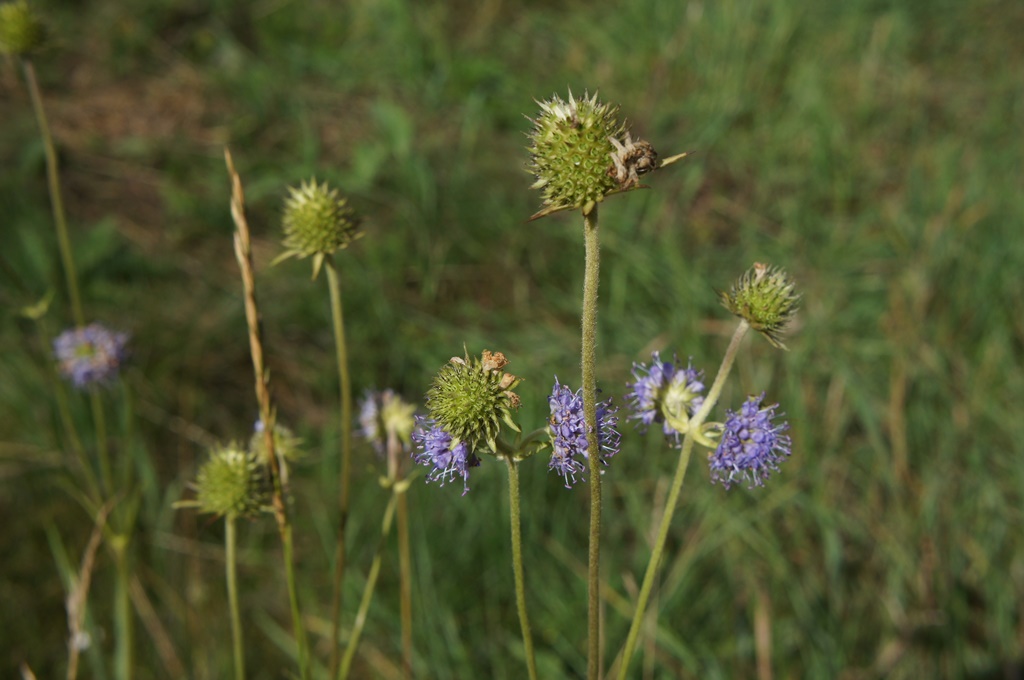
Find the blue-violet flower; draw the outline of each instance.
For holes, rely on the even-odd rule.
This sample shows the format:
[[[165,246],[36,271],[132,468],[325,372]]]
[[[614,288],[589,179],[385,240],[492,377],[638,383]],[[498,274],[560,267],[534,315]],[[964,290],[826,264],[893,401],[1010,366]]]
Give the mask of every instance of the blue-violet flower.
[[[557,471],[565,480],[565,487],[570,489],[578,474],[585,478],[588,468],[588,434],[584,418],[582,388],[574,394],[569,387],[559,384],[557,377],[549,401],[551,416],[549,422],[549,432],[552,444],[552,453],[549,468]],[[597,404],[597,423],[600,460],[604,465],[619,451],[620,435],[617,429],[618,420],[617,411],[609,399]]]
[[[363,437],[371,443],[378,454],[384,455],[389,434],[394,434],[406,448],[410,445],[410,437],[415,427],[414,417],[415,405],[407,403],[390,388],[380,391],[366,390],[360,404],[359,421]]]
[[[453,437],[438,426],[435,421],[420,416],[416,418],[417,428],[412,434],[413,441],[417,443],[419,450],[414,456],[417,463],[433,467],[427,476],[427,481],[439,481],[442,485],[447,481],[452,481],[458,474],[464,481],[463,496],[469,489],[468,484],[469,468],[478,466],[480,462],[464,440],[453,443]]]
[[[765,395],[750,396],[738,412],[727,410],[727,416],[718,449],[710,456],[710,469],[712,482],[722,482],[727,489],[735,482],[742,480],[747,482],[750,488],[763,485],[773,471],[779,471],[779,463],[791,455],[791,438],[784,433],[790,428],[786,421],[775,422],[777,404],[760,408]]]
[[[640,421],[640,428],[644,429],[653,423],[661,423],[664,434],[677,442],[680,434],[685,433],[689,418],[699,410],[704,401],[703,372],[695,369],[689,363],[685,369],[679,365],[677,356],[670,362],[661,360],[659,352],[653,352],[650,365],[634,363],[632,373],[635,380],[627,397],[634,413],[628,417]]]
[[[126,355],[125,348],[129,336],[125,333],[114,332],[97,323],[93,323],[85,327],[70,329],[60,334],[53,342],[54,353],[58,361],[61,374],[72,381],[75,386],[80,388],[96,383],[106,383],[115,378]]]

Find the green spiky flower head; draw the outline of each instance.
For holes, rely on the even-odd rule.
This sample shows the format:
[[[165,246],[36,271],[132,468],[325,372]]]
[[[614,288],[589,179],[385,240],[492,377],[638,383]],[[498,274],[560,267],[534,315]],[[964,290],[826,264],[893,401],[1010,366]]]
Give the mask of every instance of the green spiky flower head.
[[[568,208],[589,210],[609,194],[621,188],[615,176],[612,158],[617,149],[611,140],[619,138],[625,131],[625,126],[618,118],[618,107],[600,103],[596,95],[576,100],[570,91],[568,102],[555,95],[550,100],[538,103],[541,109],[539,117],[532,119],[535,128],[529,133],[531,159],[527,170],[537,178],[531,188],[542,189],[544,209],[537,216]]]
[[[355,240],[362,236],[361,220],[345,198],[325,183],[320,184],[314,179],[309,182],[303,182],[298,188],[290,187],[283,214],[284,244],[286,251],[275,262],[292,257],[313,257],[313,275],[315,279],[325,257],[347,247]]]
[[[718,293],[722,304],[735,315],[747,321],[753,329],[759,332],[774,346],[781,349],[787,349],[781,339],[798,308],[801,296],[795,292],[795,284],[784,270],[756,262],[732,287],[730,291]]]
[[[27,55],[41,47],[45,41],[46,37],[45,27],[39,17],[29,6],[25,0],[18,0],[0,5],[0,53],[11,54],[17,56]]]
[[[497,438],[502,422],[516,432],[521,431],[511,416],[520,404],[520,397],[512,391],[520,382],[519,378],[502,370],[508,363],[503,353],[484,350],[480,358],[454,357],[437,374],[426,396],[426,403],[430,419],[453,439],[452,447],[464,441],[471,452],[483,449],[483,444],[492,453],[497,453]]]
[[[217,445],[211,450],[209,459],[200,469],[196,479],[197,503],[201,511],[220,515],[249,516],[257,514],[265,498],[263,469],[250,452],[235,443],[224,446]]]

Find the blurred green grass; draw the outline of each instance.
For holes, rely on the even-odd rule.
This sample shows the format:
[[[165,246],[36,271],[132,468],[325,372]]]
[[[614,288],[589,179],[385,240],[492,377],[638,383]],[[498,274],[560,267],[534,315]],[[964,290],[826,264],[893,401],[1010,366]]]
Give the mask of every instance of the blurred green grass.
[[[576,383],[582,250],[579,220],[564,215],[526,224],[539,200],[524,172],[526,115],[550,94],[599,89],[662,154],[691,150],[691,159],[651,178],[652,188],[603,205],[599,378],[606,393],[621,399],[631,363],[657,348],[678,352],[713,372],[731,330],[713,295],[757,259],[787,267],[799,281],[806,305],[784,356],[754,338],[742,354],[724,405],[764,388],[793,421],[794,457],[766,490],[722,492],[693,464],[661,581],[657,642],[645,648],[645,677],[756,677],[759,630],[766,631],[776,677],[994,677],[1024,655],[1021,450],[1022,344],[1024,45],[1024,8],[1016,2],[854,2],[825,7],[793,2],[581,3],[264,2],[155,0],[144,4],[39,2],[54,23],[55,45],[37,61],[56,135],[89,315],[135,334],[131,383],[143,440],[161,478],[147,494],[150,533],[139,537],[140,578],[191,678],[220,678],[230,663],[218,525],[171,509],[209,440],[244,437],[255,414],[221,147],[230,144],[247,191],[274,386],[283,417],[301,432],[315,453],[295,487],[303,593],[321,658],[328,595],[336,393],[326,292],[295,262],[271,269],[285,187],[314,175],[342,186],[369,219],[367,237],[340,258],[356,389],[391,386],[416,399],[438,366],[463,348],[502,350],[524,379],[522,423],[543,424],[551,376]],[[54,483],[60,460],[46,367],[48,338],[67,318],[57,304],[44,333],[16,313],[61,286],[41,155],[26,93],[11,62],[0,63],[0,200],[4,208],[0,336],[0,510],[4,513],[0,666],[8,676],[25,660],[44,678],[61,673],[66,625],[58,574],[45,532],[57,526],[75,562],[88,536],[89,521]],[[522,677],[501,469],[484,461],[464,498],[452,487],[413,490],[417,678]],[[522,471],[527,580],[542,677],[582,677],[586,494],[564,491],[539,460]],[[605,618],[609,662],[624,637],[657,503],[676,460],[660,443],[631,433],[607,475],[604,575],[612,591]],[[242,572],[252,678],[280,677],[289,655],[278,646],[288,621],[274,532],[266,522],[245,526]],[[399,653],[396,575],[387,563],[359,662],[363,677],[391,677]],[[368,448],[359,464],[347,603],[356,602],[384,503]],[[172,677],[151,637],[140,630],[140,678]],[[99,576],[92,605],[102,623],[110,584]]]

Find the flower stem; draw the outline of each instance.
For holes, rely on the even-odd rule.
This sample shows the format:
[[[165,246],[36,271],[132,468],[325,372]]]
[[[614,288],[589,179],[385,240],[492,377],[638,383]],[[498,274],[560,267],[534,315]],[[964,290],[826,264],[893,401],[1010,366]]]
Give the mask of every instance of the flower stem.
[[[89,389],[91,407],[95,429],[97,453],[99,459],[101,476],[101,482],[103,486],[103,492],[109,497],[114,497],[114,482],[108,447],[106,419],[101,396],[96,386],[92,385]]]
[[[401,633],[403,656],[403,677],[411,679],[413,656],[412,633],[411,564],[409,537],[407,496],[404,492],[399,494],[397,508],[397,522],[399,561]],[[402,444],[394,430],[389,428],[387,439],[388,469],[388,477],[397,485],[402,483],[399,457],[403,453]]]
[[[598,210],[595,205],[590,211],[584,213],[585,259],[585,271],[581,328],[582,335],[581,352],[582,382],[584,417],[587,428],[588,450],[596,453],[588,457],[591,498],[590,517],[588,575],[588,680],[599,680],[602,662],[600,644],[600,583],[599,576],[601,509],[601,474],[597,427],[596,408],[597,391],[595,370],[597,299],[599,276],[599,255]]]
[[[403,494],[399,497],[397,512],[397,525],[399,549],[401,630],[403,655],[403,673],[405,678],[412,678],[413,646],[412,637],[411,558],[410,551],[407,495]]]
[[[25,58],[23,65],[26,80],[43,143],[47,169],[48,186],[52,210],[57,230],[58,244],[73,316],[76,326],[84,328],[85,322],[75,267],[61,193],[57,156],[44,108],[40,91],[32,62]]]
[[[337,676],[338,680],[345,680],[348,676],[366,619],[368,610],[372,600],[382,561],[382,554],[391,527],[398,496],[405,492],[396,485],[392,485],[392,494],[385,511],[382,523],[381,536],[373,559],[361,602],[345,650]]]
[[[694,444],[694,434],[704,422],[717,401],[734,362],[741,341],[749,328],[749,324],[745,320],[740,322],[732,338],[715,379],[701,407],[690,421],[688,430],[684,437],[676,471],[659,526],[657,537],[651,553],[622,655],[617,680],[626,680],[629,663],[635,648],[664,548],[671,523],[679,498]]]
[[[234,665],[236,680],[245,680],[245,671],[242,632],[239,608],[236,568],[236,515],[228,514],[225,519],[226,575],[232,634]]]
[[[133,665],[133,631],[132,608],[130,598],[130,572],[128,562],[128,543],[129,539],[127,535],[115,535],[110,540],[116,562],[115,617],[115,671],[114,675],[117,680],[131,680]]]
[[[287,586],[293,626],[295,632],[298,651],[298,658],[301,680],[307,680],[310,676],[309,672],[308,645],[305,629],[303,624],[298,600],[295,573],[293,547],[292,527],[290,523],[280,529],[283,547]]]
[[[517,465],[519,464],[507,455],[503,457],[507,464],[509,475],[510,518],[513,565],[516,593],[516,600],[519,616],[528,672],[530,680],[536,680],[537,674],[531,629],[526,606],[525,587],[522,559],[522,552],[519,479]]]
[[[339,638],[344,574],[346,563],[345,532],[348,518],[352,428],[352,397],[345,336],[340,283],[333,257],[327,255],[325,259],[328,278],[336,353],[336,360],[340,386],[341,432],[341,456],[338,487],[339,509],[332,593],[332,648],[330,666],[332,678],[337,667],[341,649]]]

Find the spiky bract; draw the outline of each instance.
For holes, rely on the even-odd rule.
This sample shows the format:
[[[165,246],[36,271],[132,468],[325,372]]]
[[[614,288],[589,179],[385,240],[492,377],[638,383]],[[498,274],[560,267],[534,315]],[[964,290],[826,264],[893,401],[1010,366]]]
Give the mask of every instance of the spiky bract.
[[[201,511],[222,515],[246,516],[255,515],[259,510],[265,497],[263,468],[250,452],[236,444],[230,444],[226,446],[216,446],[211,450],[209,459],[200,469],[196,479],[197,501]]]
[[[46,39],[46,28],[38,16],[24,0],[18,0],[0,5],[0,53],[22,56],[28,55],[43,45]]]
[[[774,346],[781,349],[786,349],[781,337],[798,309],[801,296],[795,292],[795,284],[783,269],[757,263],[742,276],[732,287],[730,291],[719,293],[721,303],[733,314],[746,320],[754,330],[758,331]]]
[[[490,453],[497,453],[496,441],[502,422],[518,433],[519,429],[511,416],[521,403],[519,397],[512,390],[521,382],[518,378],[501,370],[508,363],[503,354],[484,350],[481,358],[455,357],[439,371],[426,395],[426,404],[430,418],[442,430],[452,436],[455,443],[466,442],[471,452],[485,447]]]
[[[621,188],[618,180],[609,172],[616,149],[611,139],[621,137],[625,132],[625,126],[618,118],[618,107],[598,102],[597,95],[575,99],[570,91],[568,102],[555,95],[546,102],[538,102],[542,113],[532,121],[535,127],[529,134],[531,159],[527,170],[537,178],[531,188],[542,189],[544,209],[538,215],[569,208],[581,208],[586,211],[609,194]]]
[[[301,258],[314,256],[314,277],[318,273],[324,257],[344,248],[363,235],[360,218],[344,197],[325,183],[320,184],[314,179],[309,182],[303,182],[299,188],[289,187],[290,194],[285,204],[283,219],[285,252],[277,260],[293,257]]]

